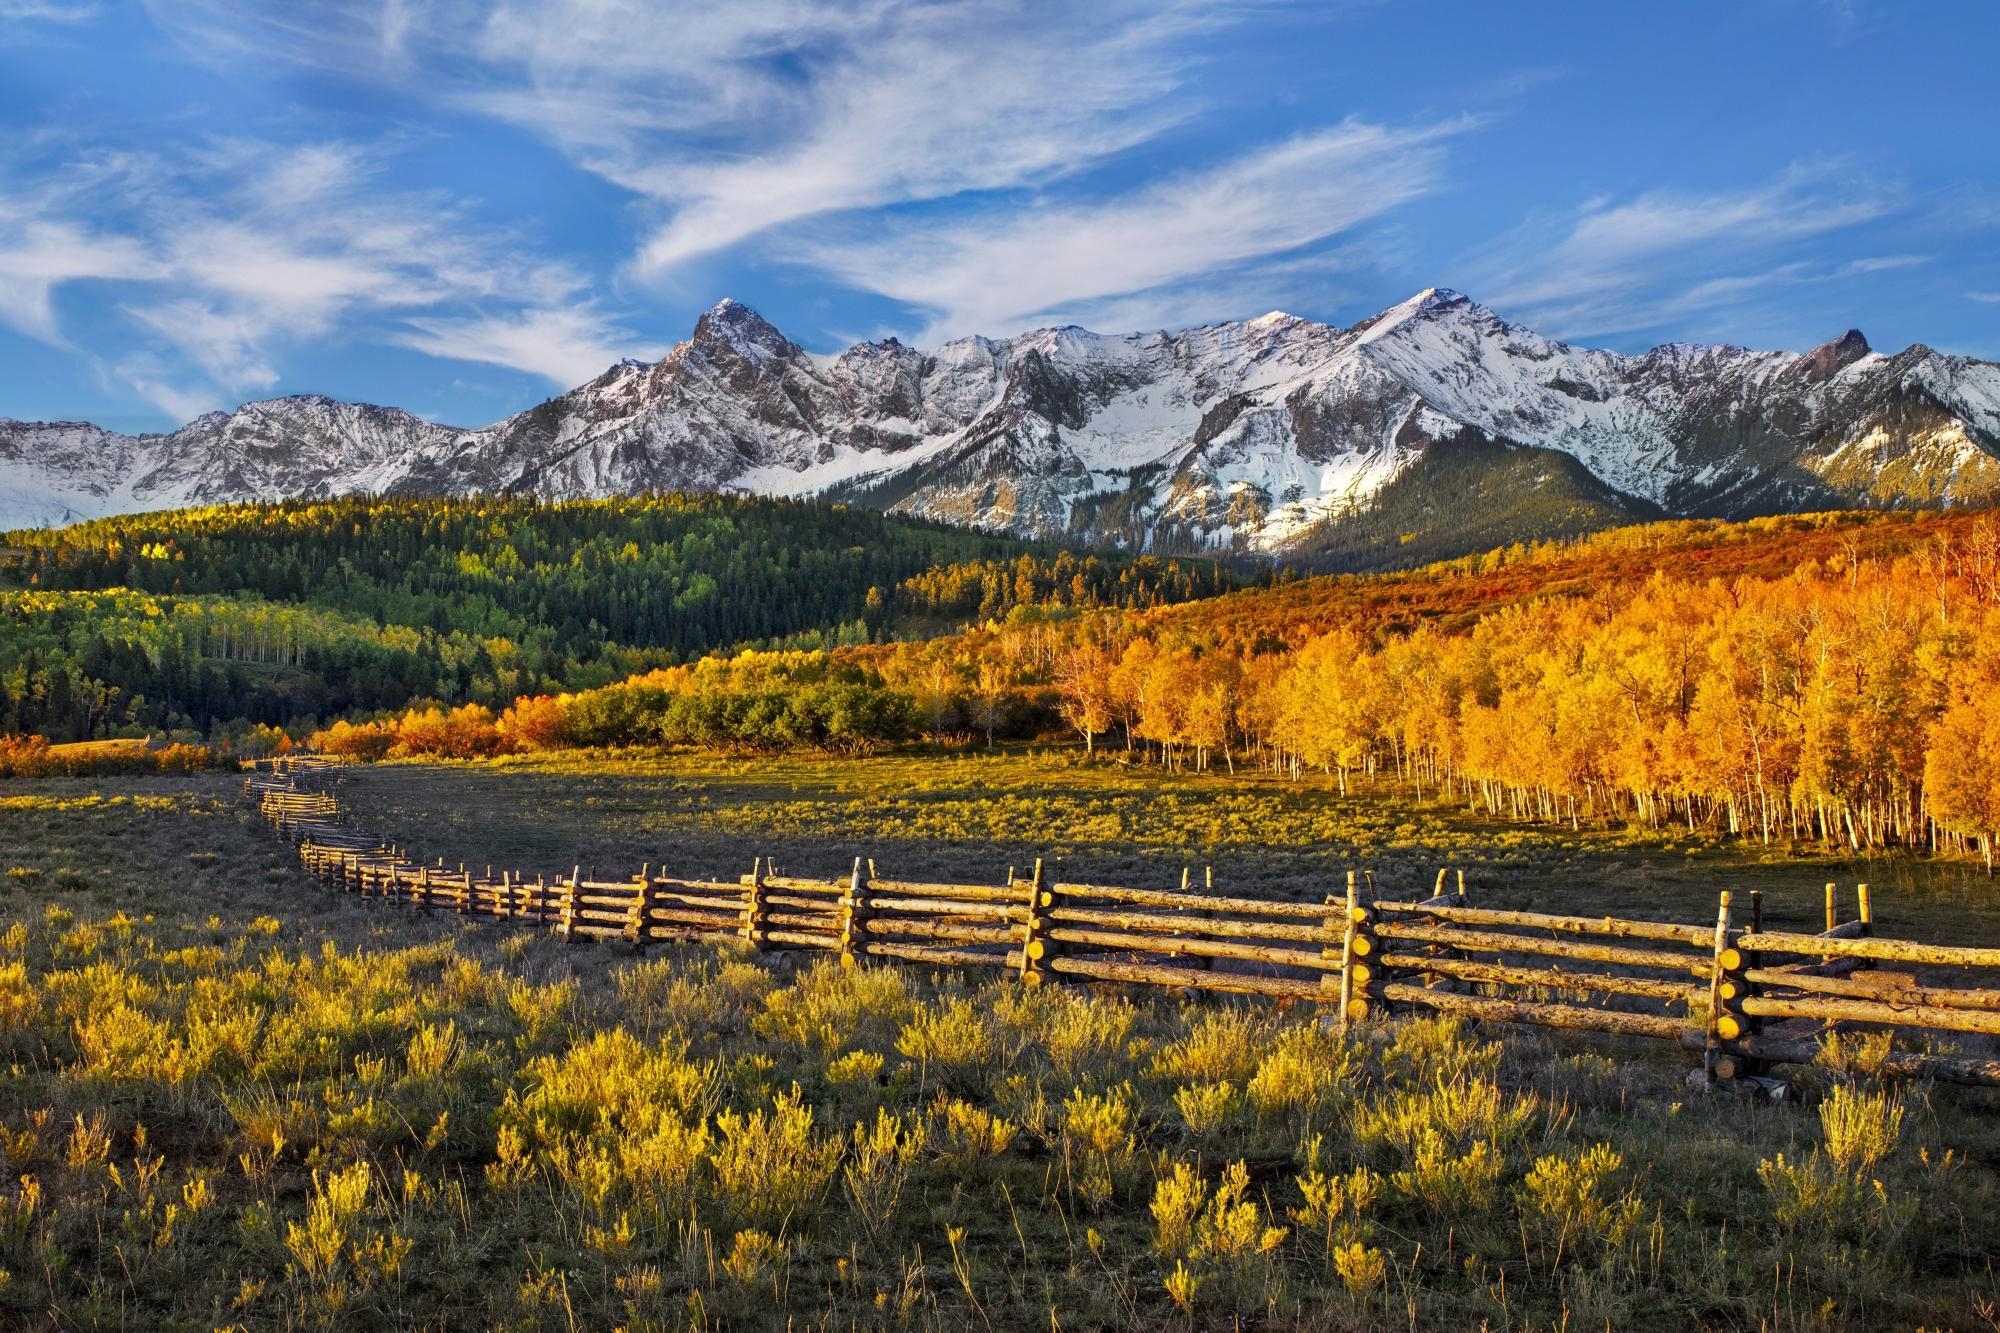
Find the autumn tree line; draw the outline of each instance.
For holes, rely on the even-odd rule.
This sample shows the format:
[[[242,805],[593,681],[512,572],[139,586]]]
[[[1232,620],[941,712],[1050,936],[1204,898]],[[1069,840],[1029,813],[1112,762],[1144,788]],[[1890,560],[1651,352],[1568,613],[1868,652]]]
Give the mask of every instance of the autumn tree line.
[[[1204,634],[1200,615],[1175,618],[1159,630],[1107,621],[1057,653],[1048,668],[1065,718],[1089,746],[1108,734],[1173,764],[1249,763],[1295,775],[1313,769],[1345,786],[1354,775],[1390,776],[1419,793],[1446,793],[1497,814],[1573,823],[1602,816],[1754,837],[1877,847],[1976,848],[1990,860],[2000,828],[2000,528],[1989,518],[1905,556],[1879,561],[1852,555],[1802,562],[1784,576],[1697,579],[1660,571],[1635,586],[1604,585],[1505,607],[1455,627],[1340,624],[1285,650]]]
[[[1243,619],[1232,596],[1158,612],[1026,613],[946,638],[807,653],[719,656],[588,691],[523,698],[502,712],[426,713],[379,724],[367,743],[378,753],[477,753],[584,745],[679,744],[856,750],[918,738],[969,745],[1068,732],[1086,750],[1179,770],[1320,775],[1339,788],[1394,781],[1416,796],[1452,798],[1504,817],[1571,823],[1603,819],[1862,849],[1898,846],[1992,854],[2000,826],[2000,527],[1987,517],[1885,555],[1845,538],[1785,571],[1715,577],[1675,575],[1671,558],[1632,584],[1571,579],[1482,614],[1409,619],[1406,596],[1399,613],[1298,627]]]
[[[2000,542],[1992,515],[1839,515],[1655,525],[1495,552],[1402,575],[1285,580],[1218,597],[1242,578],[1210,564],[1059,552],[833,506],[669,495],[561,506],[529,500],[345,501],[184,511],[15,537],[0,603],[0,730],[75,740],[206,720],[210,727],[279,726],[356,754],[474,755],[564,747],[681,744],[852,752],[914,740],[977,745],[1060,736],[1165,770],[1322,774],[1337,787],[1388,781],[1523,820],[1603,819],[1850,846],[1991,850],[2000,826]],[[725,624],[697,610],[711,600],[732,606]],[[576,652],[565,624],[590,615]]]

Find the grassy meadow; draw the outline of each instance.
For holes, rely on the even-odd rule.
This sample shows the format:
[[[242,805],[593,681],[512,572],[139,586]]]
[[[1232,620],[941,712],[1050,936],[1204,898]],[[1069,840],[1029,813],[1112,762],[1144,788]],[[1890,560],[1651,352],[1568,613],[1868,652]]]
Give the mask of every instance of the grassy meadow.
[[[1346,1043],[1303,1011],[825,964],[693,945],[637,953],[323,894],[241,802],[229,776],[0,782],[0,1324],[62,1328],[1211,1328],[1996,1327],[2000,1302],[1991,1219],[2000,1203],[2000,1099],[1990,1092],[1876,1085],[1857,1046],[1801,1073],[1798,1105],[1691,1090],[1679,1055],[1636,1043],[1420,1021],[1365,1025]],[[1169,884],[1191,863],[1239,892],[1315,893],[1358,858],[1393,892],[1460,864],[1483,899],[1696,912],[1719,882],[1763,886],[1783,913],[1815,911],[1819,880],[1871,877],[1889,922],[1947,910],[1984,924],[1967,887],[1910,862],[1762,864],[1739,848],[1480,825],[1445,807],[1341,800],[1315,787],[1233,786],[1018,756],[838,761],[612,757],[357,770],[342,793],[371,824],[432,855],[549,867],[577,860],[734,873],[755,853],[830,874],[859,853],[898,873],[997,878],[1042,850],[1075,877]]]
[[[1712,833],[1519,823],[1471,812],[1458,800],[1415,799],[1408,786],[1349,778],[1349,795],[1315,774],[1296,782],[1252,769],[1201,774],[1121,763],[1115,753],[1088,760],[1072,749],[1015,749],[828,758],[808,755],[739,757],[699,752],[560,752],[463,763],[396,763],[350,768],[340,792],[362,826],[394,836],[418,856],[564,874],[576,863],[614,877],[649,864],[675,874],[736,877],[765,855],[786,874],[843,875],[856,856],[874,859],[881,877],[997,883],[1042,855],[1064,881],[1172,888],[1186,867],[1197,885],[1212,871],[1217,892],[1307,900],[1343,891],[1348,869],[1371,869],[1382,897],[1427,897],[1440,867],[1463,872],[1478,905],[1710,922],[1720,889],[1761,891],[1766,921],[1779,928],[1821,928],[1824,883],[1839,882],[1843,916],[1854,915],[1854,883],[1871,883],[1880,932],[1953,943],[2000,943],[2000,895],[1976,861],[1889,854],[1813,854]]]

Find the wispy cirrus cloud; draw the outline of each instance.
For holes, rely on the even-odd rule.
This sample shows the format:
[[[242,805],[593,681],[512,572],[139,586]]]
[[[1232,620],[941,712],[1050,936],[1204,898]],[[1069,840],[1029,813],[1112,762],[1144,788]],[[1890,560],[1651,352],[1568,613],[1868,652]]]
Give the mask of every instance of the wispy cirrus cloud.
[[[1856,276],[1925,262],[1923,256],[1887,255],[1846,261],[1786,258],[1817,240],[1882,219],[1897,208],[1893,193],[1882,184],[1848,176],[1835,163],[1795,166],[1766,183],[1726,192],[1650,191],[1626,200],[1595,198],[1567,217],[1532,219],[1466,264],[1482,298],[1531,324],[1570,336],[1607,335],[1655,328],[1692,314],[1729,307],[1775,286]]]
[[[407,330],[392,336],[392,341],[433,356],[527,370],[566,388],[583,383],[623,357],[656,359],[665,349],[647,342],[611,318],[585,305],[449,317],[410,317]]]
[[[1293,138],[1198,172],[1163,179],[1132,193],[1096,202],[984,211],[939,221],[915,221],[815,239],[802,248],[802,260],[849,284],[919,307],[932,317],[926,338],[974,330],[1004,331],[1034,321],[1096,319],[1109,309],[1126,321],[1143,311],[1164,323],[1212,310],[1217,290],[1256,290],[1255,265],[1340,236],[1442,186],[1444,141],[1472,125],[1464,120],[1404,129],[1354,122]]]
[[[884,0],[837,6],[801,0],[701,0],[668,6],[641,0],[442,0],[434,5],[316,0],[278,10],[247,0],[149,0],[149,10],[193,49],[224,60],[253,52],[419,86],[439,99],[523,126],[556,144],[581,165],[641,197],[655,212],[632,256],[634,271],[649,277],[808,217],[1032,185],[1075,173],[1159,134],[1198,108],[1180,93],[1193,62],[1187,39],[1240,18],[1223,0],[1112,0],[1081,6],[1050,0]]]
[[[116,379],[151,403],[174,424],[186,423],[210,411],[226,409],[230,405],[223,394],[210,383],[188,383],[179,367],[170,366],[155,352],[140,350],[121,358],[109,371]]]
[[[1202,36],[1243,20],[1246,11],[1218,0],[1111,0],[1083,7],[1049,0],[878,0],[862,5],[822,5],[799,0],[709,0],[666,7],[639,0],[447,0],[421,8],[316,0],[279,12],[241,0],[149,0],[151,11],[194,48],[225,59],[253,51],[422,88],[432,97],[529,129],[642,201],[644,218],[627,267],[641,279],[666,279],[703,258],[766,238],[779,259],[797,259],[802,225],[955,199],[980,224],[1002,215],[1023,244],[1035,244],[1036,220],[1166,220],[1158,190],[1132,186],[1065,191],[1065,186],[1201,113],[1203,102],[1187,93]],[[1211,197],[1217,213],[1256,223],[1249,248],[1188,215],[1172,223],[1169,261],[1125,276],[1148,286],[1198,271],[1204,242],[1214,268],[1272,249],[1272,227]],[[1272,198],[1264,173],[1290,156],[1301,171],[1356,147],[1363,131],[1349,124],[1247,152],[1211,171],[1221,187],[1238,180]],[[1347,217],[1393,207],[1409,178],[1436,173],[1434,148],[1406,140],[1419,159],[1408,172],[1378,171],[1394,191],[1386,200],[1344,199],[1294,230],[1309,237],[1333,234]],[[970,317],[1005,316],[934,290],[906,298],[900,281],[871,289]],[[845,281],[864,281],[874,263],[851,248],[814,243],[812,254],[838,256]],[[946,284],[945,235],[921,235],[937,261],[921,286]],[[1073,302],[1108,291],[1095,281],[1054,295]],[[1089,246],[1076,246],[1071,273],[1090,264]],[[1306,204],[1333,204],[1308,182]],[[1083,201],[1048,205],[1042,195]]]
[[[582,291],[584,280],[567,265],[539,258],[503,231],[472,227],[450,200],[386,185],[383,150],[339,141],[284,145],[246,139],[214,139],[175,154],[95,152],[70,146],[66,165],[36,173],[37,190],[13,189],[0,177],[0,321],[47,343],[67,345],[55,297],[64,285],[94,280],[116,291],[116,307],[144,337],[144,346],[115,359],[114,372],[167,413],[277,384],[279,352],[331,337],[407,343],[409,327],[395,317],[428,314],[440,319],[477,303],[501,306],[520,328],[558,330],[576,314],[566,309]],[[567,383],[581,345],[573,338],[541,349],[517,339],[509,365]],[[500,360],[511,344],[490,339],[480,360]],[[624,332],[599,317],[600,335]]]
[[[99,6],[86,0],[0,0],[0,20],[41,21],[65,24],[80,23],[95,17]]]
[[[44,199],[12,204],[0,199],[0,322],[36,339],[56,345],[66,345],[54,307],[54,294],[63,284],[90,280],[149,279],[164,273],[143,244],[132,237],[102,232],[85,219],[46,215]]]
[[[1966,294],[1973,301],[1989,304],[2000,304],[2000,291],[1971,291]]]

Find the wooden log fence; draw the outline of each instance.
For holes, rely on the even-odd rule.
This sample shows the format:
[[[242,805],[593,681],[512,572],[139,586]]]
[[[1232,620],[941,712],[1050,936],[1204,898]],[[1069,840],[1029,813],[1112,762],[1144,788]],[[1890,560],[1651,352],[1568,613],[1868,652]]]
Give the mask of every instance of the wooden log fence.
[[[1431,896],[1416,902],[1376,899],[1371,875],[1349,872],[1343,891],[1309,903],[1057,881],[1038,860],[1031,876],[1002,886],[885,880],[862,858],[839,880],[780,876],[763,856],[738,880],[679,879],[645,867],[625,881],[600,880],[580,866],[554,876],[414,862],[400,847],[352,826],[335,792],[340,766],[317,755],[258,761],[244,793],[328,889],[429,910],[520,922],[570,940],[614,941],[638,950],[656,941],[730,939],[747,948],[823,951],[847,965],[866,960],[1010,972],[1029,985],[1068,979],[1253,996],[1324,1005],[1343,1027],[1389,1013],[1438,1012],[1477,1020],[1672,1041],[1699,1055],[1707,1077],[1721,1081],[1818,1058],[1829,1035],[1853,1027],[1917,1034],[1921,1049],[1891,1049],[1880,1068],[1887,1075],[2000,1085],[2000,949],[1936,945],[1875,936],[1869,887],[1858,886],[1856,919],[1840,921],[1834,886],[1828,886],[1825,931],[1814,934],[1764,929],[1758,895],[1734,901],[1724,892],[1713,925],[1520,911],[1470,905],[1461,873],[1452,893],[1441,870]]]

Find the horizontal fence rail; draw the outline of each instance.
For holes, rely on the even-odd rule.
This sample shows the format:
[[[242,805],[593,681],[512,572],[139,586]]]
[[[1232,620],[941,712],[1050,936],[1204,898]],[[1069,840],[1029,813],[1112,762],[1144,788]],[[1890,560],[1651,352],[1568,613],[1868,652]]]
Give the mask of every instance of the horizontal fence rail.
[[[1713,926],[1472,907],[1461,874],[1449,888],[1444,870],[1423,901],[1378,900],[1370,876],[1349,872],[1344,893],[1313,904],[1224,896],[1189,888],[1163,890],[1054,882],[1038,860],[1030,876],[999,886],[882,880],[864,859],[840,880],[778,876],[761,858],[736,881],[671,878],[648,866],[624,880],[587,878],[583,869],[533,875],[416,863],[397,846],[353,827],[329,786],[342,764],[322,755],[259,761],[244,788],[313,874],[333,888],[422,910],[519,921],[566,938],[628,942],[732,938],[753,949],[819,950],[847,962],[867,959],[1012,973],[1029,985],[1062,978],[1250,995],[1326,1005],[1342,1026],[1396,1010],[1667,1040],[1698,1053],[1710,1079],[1730,1079],[1819,1058],[1828,1033],[1851,1026],[1915,1031],[1932,1049],[1888,1051],[1883,1073],[1999,1086],[2000,990],[1990,986],[2000,949],[1943,946],[1875,937],[1868,886],[1858,887],[1858,918],[1840,922],[1833,885],[1827,885],[1824,934],[1764,931],[1755,892],[1743,917],[1726,891]]]

